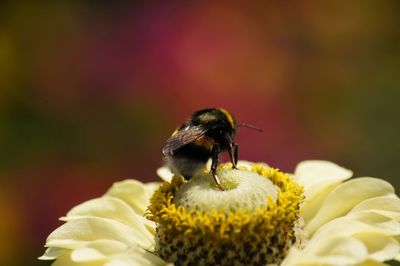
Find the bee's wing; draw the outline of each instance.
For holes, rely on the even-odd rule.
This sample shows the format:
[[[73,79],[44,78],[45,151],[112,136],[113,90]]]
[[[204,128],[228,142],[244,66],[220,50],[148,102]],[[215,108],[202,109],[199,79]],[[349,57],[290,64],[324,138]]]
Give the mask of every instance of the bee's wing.
[[[169,156],[173,155],[175,151],[183,146],[192,142],[202,136],[208,131],[202,127],[198,126],[191,126],[189,127],[185,127],[181,129],[172,135],[166,142],[165,146],[164,146],[162,151],[165,156]]]

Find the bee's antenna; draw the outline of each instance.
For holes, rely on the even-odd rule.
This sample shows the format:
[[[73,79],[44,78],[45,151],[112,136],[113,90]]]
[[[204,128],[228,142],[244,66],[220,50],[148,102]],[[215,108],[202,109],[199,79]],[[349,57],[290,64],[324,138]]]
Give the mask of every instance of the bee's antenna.
[[[262,129],[250,124],[244,123],[238,124],[239,127],[244,127],[255,130],[260,132],[264,131]]]

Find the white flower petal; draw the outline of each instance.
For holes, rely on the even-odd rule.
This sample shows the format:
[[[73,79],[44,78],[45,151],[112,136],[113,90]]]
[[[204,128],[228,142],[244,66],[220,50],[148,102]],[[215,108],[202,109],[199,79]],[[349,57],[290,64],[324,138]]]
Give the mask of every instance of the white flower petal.
[[[129,226],[135,226],[139,222],[148,225],[148,227],[154,228],[155,224],[134,212],[132,208],[128,204],[121,200],[117,198],[111,197],[103,197],[90,200],[85,202],[81,204],[76,206],[68,212],[67,217],[60,218],[62,220],[67,221],[75,217],[98,217],[112,219],[120,222]]]
[[[295,170],[294,177],[296,181],[304,186],[306,197],[302,205],[303,212],[302,216],[306,223],[316,214],[327,194],[343,181],[350,178],[353,173],[351,171],[341,167],[331,162],[314,160],[315,161],[304,161],[298,164]]]
[[[389,217],[377,213],[369,212],[371,213],[359,212],[354,214],[339,218],[333,220],[319,228],[317,232],[313,236],[309,242],[321,242],[328,238],[335,237],[343,237],[350,236],[361,233],[374,233],[383,234],[389,236],[395,236],[400,234],[400,224]]]
[[[158,257],[147,251],[138,247],[130,247],[118,241],[100,239],[90,242],[73,249],[72,251],[64,251],[64,254],[58,256],[56,261],[58,266],[81,265],[122,265],[166,265],[166,263]]]
[[[53,262],[52,266],[102,266],[104,265],[104,261],[101,260],[97,261],[80,262],[76,262],[72,261],[70,252],[67,252],[67,253],[57,258],[57,260]]]
[[[369,255],[367,256],[371,259],[377,261],[384,261],[392,259],[400,252],[400,248],[399,244],[393,237],[387,236],[381,234],[364,232],[366,233],[360,233],[352,236],[364,243],[368,250]]]
[[[124,254],[119,256],[113,257],[109,262],[104,265],[106,266],[158,266],[162,266],[167,265],[167,263],[158,257],[144,250],[134,249],[135,250],[130,250]]]
[[[135,225],[131,227],[110,219],[106,219],[97,217],[82,217],[73,219],[64,224],[51,233],[48,237],[46,246],[50,247],[73,248],[78,248],[90,241],[94,241],[100,239],[107,239],[119,241],[128,245],[129,246],[140,246],[144,248],[152,248],[154,244],[154,237],[151,233],[147,231],[143,223],[139,219]]]
[[[307,266],[330,265],[335,266],[354,265],[364,261],[367,254],[367,249],[361,241],[353,238],[335,237],[321,243],[307,245],[304,250],[292,249],[282,264],[284,266],[291,266],[298,265]]]
[[[314,194],[318,194],[322,188],[328,186],[332,183],[338,183],[350,178],[353,173],[349,170],[339,166],[329,161],[315,160],[301,162],[297,165],[294,173],[296,180],[302,184],[307,190],[310,196]]]
[[[159,168],[158,167],[157,172],[156,170],[158,176],[163,180],[169,183],[174,175],[174,174],[168,166],[163,166]]]
[[[151,196],[155,191],[156,190],[157,190],[162,183],[163,182],[149,182],[144,184],[146,191],[147,189],[147,194]]]
[[[51,240],[47,240],[45,247],[52,248],[58,248],[66,250],[71,250],[85,245],[90,242],[86,240],[68,239],[53,239]],[[57,230],[56,228],[55,232]]]
[[[399,242],[394,238],[400,235],[400,224],[388,216],[383,215],[374,211],[367,211],[363,210],[333,220],[319,228],[308,242],[303,251],[295,250],[290,252],[285,265],[317,265],[318,261],[324,265],[353,265],[355,264],[336,264],[331,260],[336,254],[337,249],[332,245],[336,243],[338,239],[350,239],[357,240],[357,243],[363,245],[366,251],[362,253],[363,257],[358,254],[353,254],[352,256],[356,256],[357,260],[360,265],[379,265],[379,261],[389,260],[394,258],[399,253],[400,249]],[[333,250],[330,253],[329,249],[325,249],[321,258],[321,247],[329,247]],[[358,251],[354,249],[350,249],[347,255],[351,257],[351,253]]]
[[[51,247],[47,248],[44,254],[40,257],[37,259],[44,260],[53,260],[63,255],[67,252],[67,250],[63,248],[54,247]]]
[[[334,218],[342,216],[351,210],[354,206],[367,199],[370,198],[393,194],[394,190],[392,186],[387,182],[380,179],[364,177],[366,178],[360,178],[354,179],[339,185],[332,191],[329,194],[325,199],[319,211],[306,227],[307,232],[311,235],[321,226]]]
[[[390,217],[398,221],[399,221],[400,217],[400,199],[394,194],[390,194],[388,195],[379,197],[371,198],[361,202],[352,209],[348,214],[352,214],[358,212],[369,211],[373,211]]]
[[[354,213],[347,215],[348,218],[356,220],[373,227],[375,228],[379,228],[380,231],[384,233],[393,236],[400,235],[400,223],[389,216],[383,214],[378,211],[374,211],[373,210],[369,211],[365,211]]]
[[[75,262],[82,262],[102,260],[106,260],[111,255],[121,253],[127,250],[128,246],[121,242],[110,240],[103,239],[99,240],[93,241],[83,246],[73,250],[71,253],[71,260]]]
[[[136,213],[143,216],[145,212],[149,203],[150,198],[156,188],[155,183],[150,183],[150,185],[146,185],[137,180],[129,179],[131,180],[126,180],[114,183],[112,187],[108,190],[104,196],[109,196],[113,197],[118,198],[127,203]]]
[[[75,261],[76,262],[85,262],[94,261],[105,260],[107,257],[103,254],[97,250],[95,249],[84,246],[73,250],[71,253],[71,260]]]

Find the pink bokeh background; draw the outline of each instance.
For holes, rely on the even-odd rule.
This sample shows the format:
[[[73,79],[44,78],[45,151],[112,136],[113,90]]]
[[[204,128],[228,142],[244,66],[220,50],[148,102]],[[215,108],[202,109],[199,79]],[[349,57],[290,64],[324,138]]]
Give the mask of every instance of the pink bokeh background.
[[[237,2],[137,3],[83,1],[79,2],[35,3],[0,3],[0,213],[0,261],[2,265],[50,265],[36,260],[44,250],[45,237],[60,224],[57,219],[78,203],[102,195],[113,182],[127,178],[151,181],[158,180],[155,171],[163,162],[161,151],[164,142],[178,124],[182,123],[193,111],[208,107],[224,107],[234,114],[238,121],[250,123],[262,128],[262,133],[240,128],[237,138],[240,149],[240,159],[266,162],[285,171],[293,171],[297,162],[307,159],[321,159],[332,160],[354,171],[356,176],[369,175],[384,178],[398,187],[397,168],[400,146],[398,139],[400,135],[399,87],[400,37],[398,28],[400,5],[395,1],[326,1],[318,4],[312,1],[293,1],[258,3]]]

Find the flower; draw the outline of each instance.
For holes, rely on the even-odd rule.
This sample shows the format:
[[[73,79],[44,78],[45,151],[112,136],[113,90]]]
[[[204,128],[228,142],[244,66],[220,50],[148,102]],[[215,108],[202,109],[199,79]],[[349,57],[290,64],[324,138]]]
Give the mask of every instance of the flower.
[[[230,170],[229,164],[221,166],[219,173],[225,192],[217,191],[211,176],[200,174],[187,183],[173,174],[166,168],[160,168],[157,173],[167,182],[144,184],[133,179],[115,183],[102,197],[87,201],[73,208],[62,220],[66,222],[48,236],[46,244],[47,250],[40,259],[55,260],[55,265],[168,265],[164,260],[175,261],[178,266],[190,262],[185,257],[196,258],[197,264],[214,262],[223,264],[233,258],[256,264],[262,261],[288,266],[297,265],[379,265],[388,260],[400,260],[400,200],[389,183],[377,178],[365,177],[345,181],[352,176],[352,172],[333,163],[324,161],[304,161],[299,164],[292,176],[262,164],[240,162],[238,170]]]

